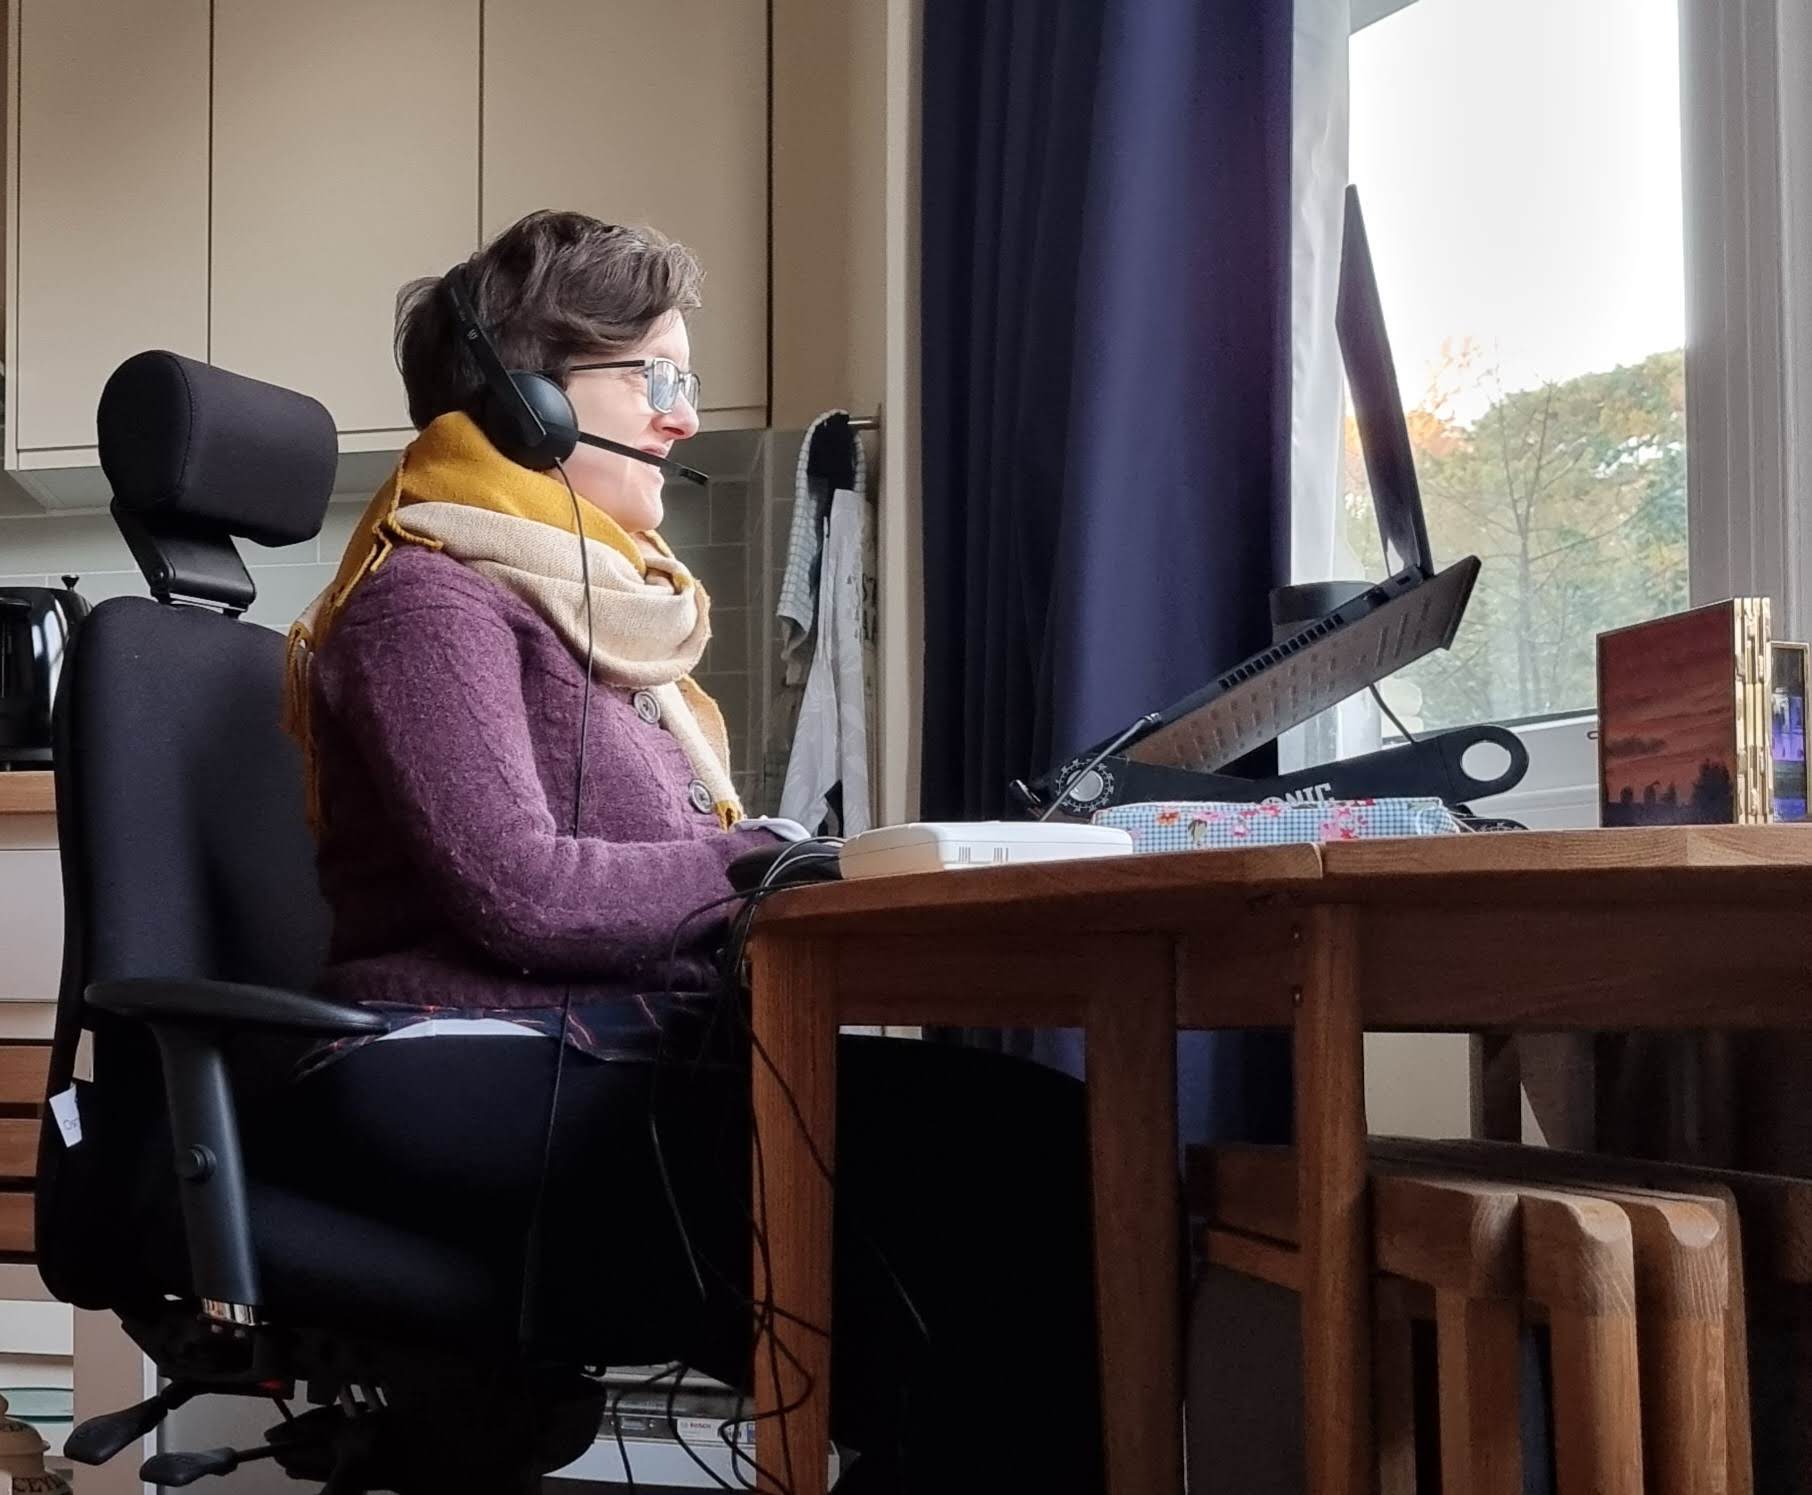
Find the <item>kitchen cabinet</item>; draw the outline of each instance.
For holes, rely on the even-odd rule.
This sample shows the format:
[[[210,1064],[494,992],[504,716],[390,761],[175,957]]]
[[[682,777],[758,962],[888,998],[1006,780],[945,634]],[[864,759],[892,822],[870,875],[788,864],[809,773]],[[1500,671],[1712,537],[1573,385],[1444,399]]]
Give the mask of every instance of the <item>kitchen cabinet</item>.
[[[5,247],[5,467],[20,488],[0,483],[0,510],[102,506],[110,496],[95,454],[94,412],[105,378],[123,358],[148,347],[166,348],[313,394],[335,415],[342,451],[391,452],[411,436],[392,346],[395,298],[405,282],[438,273],[533,208],[570,207],[614,221],[652,224],[694,249],[705,270],[704,305],[691,324],[706,426],[764,427],[770,414],[770,0],[429,0],[315,0],[11,0],[4,33],[9,100]],[[848,382],[814,350],[794,307],[813,276],[788,279],[788,367],[810,366],[825,390]],[[836,341],[854,310],[848,288],[823,300],[823,337]],[[801,164],[790,180],[836,198],[843,174]],[[802,225],[836,222],[835,212],[801,211],[792,186],[787,210]],[[809,259],[800,230],[788,242],[789,261]],[[804,13],[788,36],[814,34]]]
[[[397,291],[410,280],[440,273],[477,247],[481,0],[311,0],[214,0],[211,360],[222,366],[316,396],[333,412],[345,448],[399,446],[411,434],[391,337]]]
[[[702,404],[711,412],[739,412],[743,419],[713,424],[765,425],[768,396],[767,281],[767,0],[670,0],[656,8],[629,0],[485,0],[483,93],[482,223],[486,237],[538,207],[570,207],[613,222],[650,224],[691,248],[705,269],[704,307],[690,321],[694,366],[702,376]]]
[[[829,407],[868,415],[881,404],[884,395],[887,307],[885,214],[887,113],[892,99],[887,71],[889,4],[878,0],[772,0],[771,147],[772,151],[770,422],[778,430],[800,429]],[[898,107],[910,108],[913,94],[902,89]]]
[[[14,72],[9,243],[6,454],[9,468],[30,452],[41,467],[69,463],[95,443],[95,407],[106,377],[125,356],[151,346],[206,358],[208,345],[209,55],[210,4],[201,0],[12,0],[7,63]]]

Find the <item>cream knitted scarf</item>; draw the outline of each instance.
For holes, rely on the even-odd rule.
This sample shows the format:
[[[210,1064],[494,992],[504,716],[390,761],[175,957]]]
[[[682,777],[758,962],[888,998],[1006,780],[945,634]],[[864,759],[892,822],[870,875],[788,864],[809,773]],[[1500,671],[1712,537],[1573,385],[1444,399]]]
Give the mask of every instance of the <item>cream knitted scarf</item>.
[[[410,529],[436,543],[444,552],[522,598],[546,620],[582,660],[590,633],[593,677],[614,686],[647,689],[660,703],[662,722],[685,751],[694,772],[707,786],[726,824],[741,816],[741,807],[728,769],[728,748],[721,715],[689,678],[710,636],[708,596],[678,560],[666,555],[646,558],[644,576],[614,548],[586,538],[584,565],[572,534],[529,519],[463,505],[430,502],[411,506],[406,513]],[[589,569],[590,621],[588,628],[585,572]]]
[[[466,415],[454,412],[431,423],[406,450],[394,475],[374,497],[353,533],[335,578],[289,631],[285,724],[305,747],[310,818],[317,812],[308,667],[354,589],[401,543],[440,549],[524,599],[583,660],[589,635],[591,677],[616,686],[649,690],[661,705],[662,723],[684,750],[695,775],[707,786],[726,827],[743,815],[730,775],[727,734],[717,705],[689,677],[709,638],[709,599],[704,589],[658,539],[648,536],[659,553],[651,557],[599,508],[582,506],[583,542],[572,531],[572,499],[560,481],[503,459]],[[590,624],[588,629],[585,578],[590,573]]]

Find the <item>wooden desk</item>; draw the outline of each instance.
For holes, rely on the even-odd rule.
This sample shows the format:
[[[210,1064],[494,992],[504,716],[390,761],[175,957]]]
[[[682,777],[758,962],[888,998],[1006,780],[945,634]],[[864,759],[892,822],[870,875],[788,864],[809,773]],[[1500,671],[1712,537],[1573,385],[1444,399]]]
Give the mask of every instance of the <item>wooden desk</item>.
[[[1370,1488],[1373,1467],[1369,1388],[1369,1271],[1362,1035],[1366,1029],[1520,1031],[1812,1027],[1812,831],[1788,826],[1528,833],[1175,854],[874,880],[801,889],[766,906],[751,941],[755,1079],[775,1302],[799,1321],[830,1328],[831,1187],[812,1156],[834,1160],[835,1037],[840,1023],[1071,1026],[1086,1030],[1108,1484],[1115,1495],[1181,1492],[1174,1028],[1293,1028],[1302,1251],[1306,1466],[1311,1495],[1347,1495]],[[828,1427],[829,1340],[782,1318],[773,1327],[796,1365],[757,1348],[758,1411],[803,1403],[784,1420],[800,1495],[819,1495]],[[761,1423],[762,1465],[781,1468],[778,1424]]]

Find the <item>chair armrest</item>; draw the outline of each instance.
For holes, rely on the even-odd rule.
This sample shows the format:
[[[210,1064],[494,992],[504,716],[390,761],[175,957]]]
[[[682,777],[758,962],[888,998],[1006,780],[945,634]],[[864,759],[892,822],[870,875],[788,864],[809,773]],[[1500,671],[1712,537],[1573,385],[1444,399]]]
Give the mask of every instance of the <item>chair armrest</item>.
[[[386,1025],[378,1014],[298,992],[216,981],[150,978],[130,978],[93,983],[84,992],[87,1003],[98,1011],[148,1026],[160,1053],[193,1286],[205,1314],[220,1322],[241,1327],[256,1323],[260,1297],[239,1132],[224,1043],[236,1033],[279,1032],[327,1037],[379,1033]]]
[[[345,1036],[383,1032],[386,1025],[381,1015],[368,1010],[289,990],[220,981],[134,977],[92,983],[85,991],[85,1002],[101,1011],[155,1025],[168,1024],[229,1030],[277,1030],[326,1036]]]

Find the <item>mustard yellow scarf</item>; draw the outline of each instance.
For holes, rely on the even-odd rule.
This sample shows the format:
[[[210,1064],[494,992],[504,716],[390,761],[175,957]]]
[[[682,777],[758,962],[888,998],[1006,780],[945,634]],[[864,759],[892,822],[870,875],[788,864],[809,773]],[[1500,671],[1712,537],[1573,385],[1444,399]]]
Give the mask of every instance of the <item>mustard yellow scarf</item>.
[[[727,737],[720,711],[689,676],[709,637],[709,598],[656,535],[647,536],[659,554],[652,558],[614,520],[592,505],[580,504],[587,559],[583,566],[572,544],[573,500],[562,481],[504,459],[468,416],[456,411],[432,422],[403,454],[396,471],[369,503],[349,541],[334,579],[289,631],[285,726],[303,743],[310,820],[319,823],[308,667],[313,652],[323,646],[351,594],[401,543],[442,550],[527,600],[582,658],[589,638],[592,675],[612,684],[652,689],[660,700],[663,723],[686,753],[694,771],[711,790],[721,823],[732,825],[742,814],[729,773]]]

